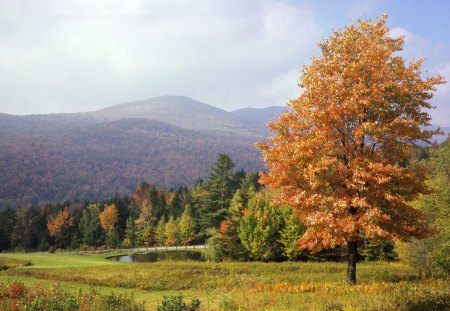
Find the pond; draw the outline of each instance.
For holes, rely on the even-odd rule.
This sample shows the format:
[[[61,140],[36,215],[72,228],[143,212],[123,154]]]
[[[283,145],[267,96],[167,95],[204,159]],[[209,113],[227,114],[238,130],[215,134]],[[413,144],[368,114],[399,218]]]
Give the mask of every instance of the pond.
[[[206,260],[203,257],[202,252],[196,251],[158,251],[160,252],[137,253],[126,255],[110,257],[108,258],[115,261],[124,262],[153,262],[165,260],[181,260],[179,261],[188,260],[202,261]]]

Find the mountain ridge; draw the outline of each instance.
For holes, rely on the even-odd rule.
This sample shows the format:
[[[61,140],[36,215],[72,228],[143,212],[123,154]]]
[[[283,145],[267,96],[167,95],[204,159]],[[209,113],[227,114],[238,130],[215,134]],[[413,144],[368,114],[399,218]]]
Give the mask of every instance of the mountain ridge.
[[[17,116],[0,113],[0,199],[0,207],[8,205],[15,206],[31,203],[54,202],[76,199],[87,200],[105,199],[117,193],[128,194],[143,180],[167,188],[192,184],[197,178],[206,178],[219,153],[228,153],[236,164],[237,169],[243,168],[248,171],[257,171],[263,168],[260,151],[255,148],[255,143],[263,140],[271,134],[265,125],[268,119],[275,119],[284,108],[275,106],[261,109],[255,108],[246,108],[228,112],[186,97],[174,96],[166,96],[121,104],[91,112]],[[163,110],[164,100],[170,103]],[[447,137],[443,135],[438,139],[442,141]],[[444,128],[446,132],[450,132],[450,128]]]

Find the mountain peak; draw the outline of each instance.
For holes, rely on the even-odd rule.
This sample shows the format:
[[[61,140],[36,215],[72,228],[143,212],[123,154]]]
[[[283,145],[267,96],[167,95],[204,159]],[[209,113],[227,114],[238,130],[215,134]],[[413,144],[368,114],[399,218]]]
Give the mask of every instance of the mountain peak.
[[[89,112],[84,114],[107,121],[118,120],[128,118],[139,118],[152,119],[178,126],[182,128],[194,130],[229,131],[241,130],[246,128],[245,123],[231,113],[185,96],[162,96],[125,103],[106,108],[93,112]]]

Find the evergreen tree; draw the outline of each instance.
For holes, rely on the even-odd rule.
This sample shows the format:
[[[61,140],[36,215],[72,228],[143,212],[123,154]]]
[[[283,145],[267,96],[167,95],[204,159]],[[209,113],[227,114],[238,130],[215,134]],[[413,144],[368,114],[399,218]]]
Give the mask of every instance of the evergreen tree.
[[[200,225],[202,233],[206,233],[206,229],[212,227],[218,227],[221,221],[225,219],[230,205],[231,198],[233,194],[233,172],[234,164],[227,154],[219,154],[217,161],[211,169],[208,182],[206,186],[208,193],[205,199],[205,203],[200,215],[201,219]]]
[[[106,234],[106,245],[110,247],[117,247],[120,243],[120,238],[117,232],[117,230],[113,229],[112,231],[108,231]]]
[[[14,210],[11,208],[5,208],[7,209],[0,210],[0,251],[3,250],[7,250],[11,248],[11,239],[14,226],[15,214]]]
[[[208,192],[204,183],[202,179],[198,179],[194,184],[191,190],[190,195],[191,199],[192,207],[191,213],[193,218],[194,228],[197,233],[199,231],[198,236],[201,240],[204,236],[204,231],[200,233],[201,229],[201,216],[203,211],[205,211],[205,202]]]
[[[137,238],[137,229],[135,224],[135,220],[132,216],[127,219],[125,231],[125,238],[123,244],[127,247],[132,247],[136,246]]]
[[[248,205],[249,200],[255,195],[254,180],[254,174],[246,174],[246,176],[242,179],[240,187],[235,193],[231,201],[230,210],[227,219],[221,223],[217,237],[218,241],[220,245],[222,254],[227,257],[238,260],[243,260],[248,259],[248,252],[242,244],[238,234],[238,231],[242,217],[243,217],[242,212]]]
[[[24,206],[17,209],[15,215],[15,224],[13,228],[12,235],[12,242],[14,246],[22,246],[26,253],[28,249],[33,244],[33,240],[36,236],[40,228],[37,226],[39,219],[39,211],[37,208],[30,206]]]
[[[98,203],[93,203],[88,205],[84,211],[79,224],[79,230],[82,236],[82,243],[86,245],[100,245],[102,242],[102,231],[100,222],[99,217],[100,212],[100,208]]]

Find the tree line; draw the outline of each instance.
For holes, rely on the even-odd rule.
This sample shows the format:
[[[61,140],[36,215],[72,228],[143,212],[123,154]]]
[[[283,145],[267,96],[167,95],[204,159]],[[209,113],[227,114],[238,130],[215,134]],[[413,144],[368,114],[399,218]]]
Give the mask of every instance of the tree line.
[[[211,259],[275,261],[280,260],[345,260],[346,248],[325,249],[315,253],[300,249],[298,241],[306,231],[306,226],[298,218],[291,206],[273,204],[276,193],[259,185],[257,174],[234,169],[234,163],[227,154],[220,154],[211,170],[207,181],[199,180],[190,188],[184,186],[177,189],[164,190],[145,182],[139,184],[131,196],[116,196],[108,200],[96,202],[67,202],[42,206],[23,206],[16,209],[6,208],[0,211],[0,250],[5,251],[15,250],[22,251],[38,250],[45,251],[56,248],[73,249],[108,247],[166,246],[208,243]],[[360,259],[373,260],[393,260],[401,257],[428,274],[447,271],[449,266],[448,208],[450,204],[447,185],[450,180],[450,146],[447,142],[440,147],[422,148],[415,155],[416,160],[433,171],[427,183],[434,192],[423,196],[415,203],[416,208],[424,212],[438,234],[425,240],[402,243],[387,239],[360,239],[358,243],[360,248]]]

